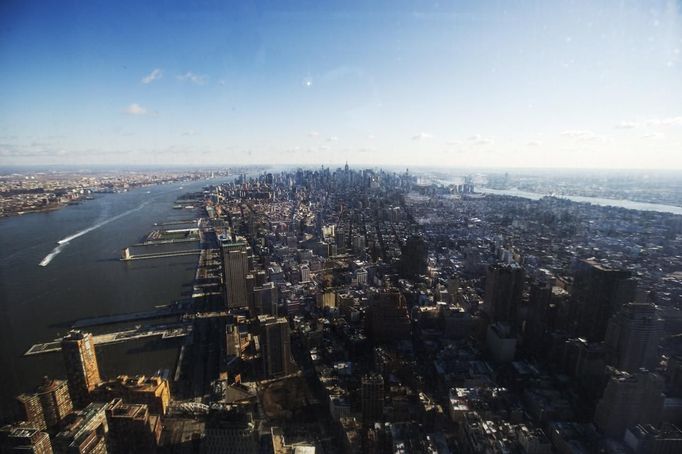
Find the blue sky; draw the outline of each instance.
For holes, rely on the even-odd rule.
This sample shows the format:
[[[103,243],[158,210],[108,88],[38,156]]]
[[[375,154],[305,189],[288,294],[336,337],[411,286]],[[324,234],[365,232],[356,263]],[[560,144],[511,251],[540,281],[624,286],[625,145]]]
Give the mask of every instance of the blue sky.
[[[5,164],[235,164],[264,163],[400,165],[526,167],[682,168],[682,1],[608,1],[334,2],[133,2],[5,1],[0,6],[0,161]]]

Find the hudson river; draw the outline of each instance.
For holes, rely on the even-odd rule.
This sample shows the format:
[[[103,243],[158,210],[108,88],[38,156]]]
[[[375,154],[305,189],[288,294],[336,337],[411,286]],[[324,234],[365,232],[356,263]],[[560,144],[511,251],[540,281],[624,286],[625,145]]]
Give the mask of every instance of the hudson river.
[[[205,180],[147,187],[116,194],[96,194],[95,199],[54,211],[0,219],[0,380],[0,418],[6,415],[16,394],[33,389],[44,375],[61,378],[65,376],[60,352],[26,357],[21,356],[32,344],[49,341],[63,335],[77,318],[138,311],[169,303],[186,297],[194,276],[198,256],[123,262],[118,259],[123,248],[139,241],[159,222],[196,218],[199,214],[189,209],[172,209],[176,198],[182,194],[199,190],[209,184],[217,184],[223,180]],[[99,347],[97,351],[101,374],[110,379],[118,374],[152,373],[161,369],[169,369],[173,374],[179,342],[152,340]],[[112,331],[125,325],[92,328],[93,332]],[[139,321],[143,324],[155,321]]]

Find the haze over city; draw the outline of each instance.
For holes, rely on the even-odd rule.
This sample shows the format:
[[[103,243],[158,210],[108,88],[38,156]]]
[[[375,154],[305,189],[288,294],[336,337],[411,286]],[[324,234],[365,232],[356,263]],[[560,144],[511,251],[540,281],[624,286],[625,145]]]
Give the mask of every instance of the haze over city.
[[[106,164],[201,165],[345,163],[479,167],[682,168],[682,13],[679,1],[561,1],[475,2],[294,2],[164,2],[163,7],[137,2],[2,2],[0,10],[0,159],[5,165]]]

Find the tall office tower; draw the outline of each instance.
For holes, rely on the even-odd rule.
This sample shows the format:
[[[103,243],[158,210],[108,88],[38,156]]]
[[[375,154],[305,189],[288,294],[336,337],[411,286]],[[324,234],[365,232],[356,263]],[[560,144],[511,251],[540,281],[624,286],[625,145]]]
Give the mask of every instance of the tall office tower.
[[[339,228],[338,227],[335,231],[335,245],[336,243],[338,253],[341,253],[345,252],[346,248],[346,235],[343,229]]]
[[[309,265],[305,264],[304,264],[300,266],[301,279],[301,283],[305,283],[310,282],[310,269]]]
[[[41,403],[39,397],[35,394],[21,394],[16,397],[17,405],[17,416],[20,421],[25,421],[28,426],[41,430],[47,429],[47,425],[45,420]]]
[[[527,310],[524,317],[525,321],[523,336],[524,344],[527,348],[535,353],[539,353],[543,347],[543,342],[544,335],[548,328],[548,313],[552,298],[552,287],[551,283],[545,280],[535,280],[530,284]]]
[[[261,353],[263,362],[265,376],[269,378],[287,375],[293,371],[293,367],[291,358],[290,337],[290,332],[287,318],[262,315],[258,317],[261,329],[260,334]]]
[[[251,316],[255,316],[255,304],[254,295],[253,291],[256,286],[256,276],[252,273],[246,274],[245,280],[247,296],[247,305]]]
[[[384,393],[384,384],[383,377],[378,374],[369,374],[362,377],[361,386],[361,404],[363,423],[366,425],[370,425],[377,421],[381,420],[383,415]]]
[[[368,273],[366,269],[365,268],[361,268],[356,271],[356,277],[357,283],[359,286],[363,286],[367,285],[368,279]]]
[[[606,343],[613,354],[613,363],[617,369],[633,372],[641,368],[654,369],[658,362],[659,356],[657,350],[660,338],[663,334],[664,322],[657,314],[655,305],[644,303],[627,303],[610,319],[606,333]]]
[[[63,430],[54,437],[54,443],[55,451],[72,454],[107,454],[108,428],[106,416],[107,403],[90,403],[84,409],[72,413],[66,421]]]
[[[246,285],[246,277],[248,273],[248,255],[246,251],[242,249],[233,249],[223,248],[224,258],[225,279],[226,295],[226,303],[229,308],[248,306],[248,299]]]
[[[410,278],[414,278],[418,276],[426,274],[428,261],[428,248],[426,243],[421,236],[414,235],[407,239],[405,243],[401,248],[401,256],[398,265],[398,270],[401,277]]]
[[[364,235],[357,234],[353,236],[353,252],[357,254],[361,253],[365,250],[366,246],[366,242],[365,237]]]
[[[106,409],[107,422],[109,429],[109,444],[114,452],[152,453],[156,451],[160,437],[162,428],[160,417],[150,413],[147,404],[136,404],[124,403],[123,399],[117,397],[109,403]]]
[[[625,304],[635,300],[636,288],[636,282],[629,271],[607,268],[595,259],[587,259],[578,262],[574,273],[573,294],[575,313],[573,318],[575,334],[588,340],[598,342],[604,340],[609,319],[614,314]]]
[[[367,309],[367,315],[366,319],[368,331],[375,341],[380,342],[387,342],[409,338],[410,332],[410,323],[407,311],[406,302],[404,296],[396,289],[388,289],[372,296],[370,304]]]
[[[0,452],[5,453],[42,454],[52,454],[53,452],[51,443],[48,434],[24,422],[6,426],[0,428]]]
[[[664,398],[663,394],[664,382],[661,376],[644,370],[633,374],[616,370],[608,367],[611,377],[597,406],[594,418],[594,422],[605,434],[618,440],[623,438],[626,428],[639,424],[656,424],[660,421],[663,408]]]
[[[278,289],[274,282],[269,282],[260,287],[255,287],[253,291],[254,297],[254,307],[256,312],[255,315],[269,315],[278,316]]]
[[[84,407],[89,401],[90,394],[101,381],[97,361],[94,344],[90,333],[83,333],[79,331],[71,331],[68,335],[63,338],[61,344],[68,382],[68,387],[73,403],[76,407]]]
[[[73,408],[72,401],[70,396],[67,382],[63,380],[52,380],[45,377],[43,381],[36,390],[36,395],[40,401],[46,425],[50,428],[59,424],[66,416],[72,412]]]
[[[491,317],[493,321],[505,321],[515,323],[517,311],[521,301],[524,284],[525,274],[523,268],[516,264],[511,265],[491,265],[487,271],[486,284],[484,298],[484,307]]]

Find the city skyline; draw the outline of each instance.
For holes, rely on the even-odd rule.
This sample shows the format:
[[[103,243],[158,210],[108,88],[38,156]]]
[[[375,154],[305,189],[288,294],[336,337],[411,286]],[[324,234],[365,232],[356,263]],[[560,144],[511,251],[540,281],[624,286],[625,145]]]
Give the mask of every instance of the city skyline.
[[[0,62],[6,70],[0,76],[0,160],[7,165],[151,165],[338,164],[348,161],[362,165],[395,164],[458,167],[651,168],[682,169],[682,70],[682,18],[679,3],[673,1],[639,2],[625,4],[577,2],[498,4],[471,2],[422,6],[407,2],[341,3],[322,6],[306,2],[257,6],[250,5],[226,6],[212,1],[191,7],[170,2],[160,9],[135,3],[100,4],[7,2],[0,7]]]

